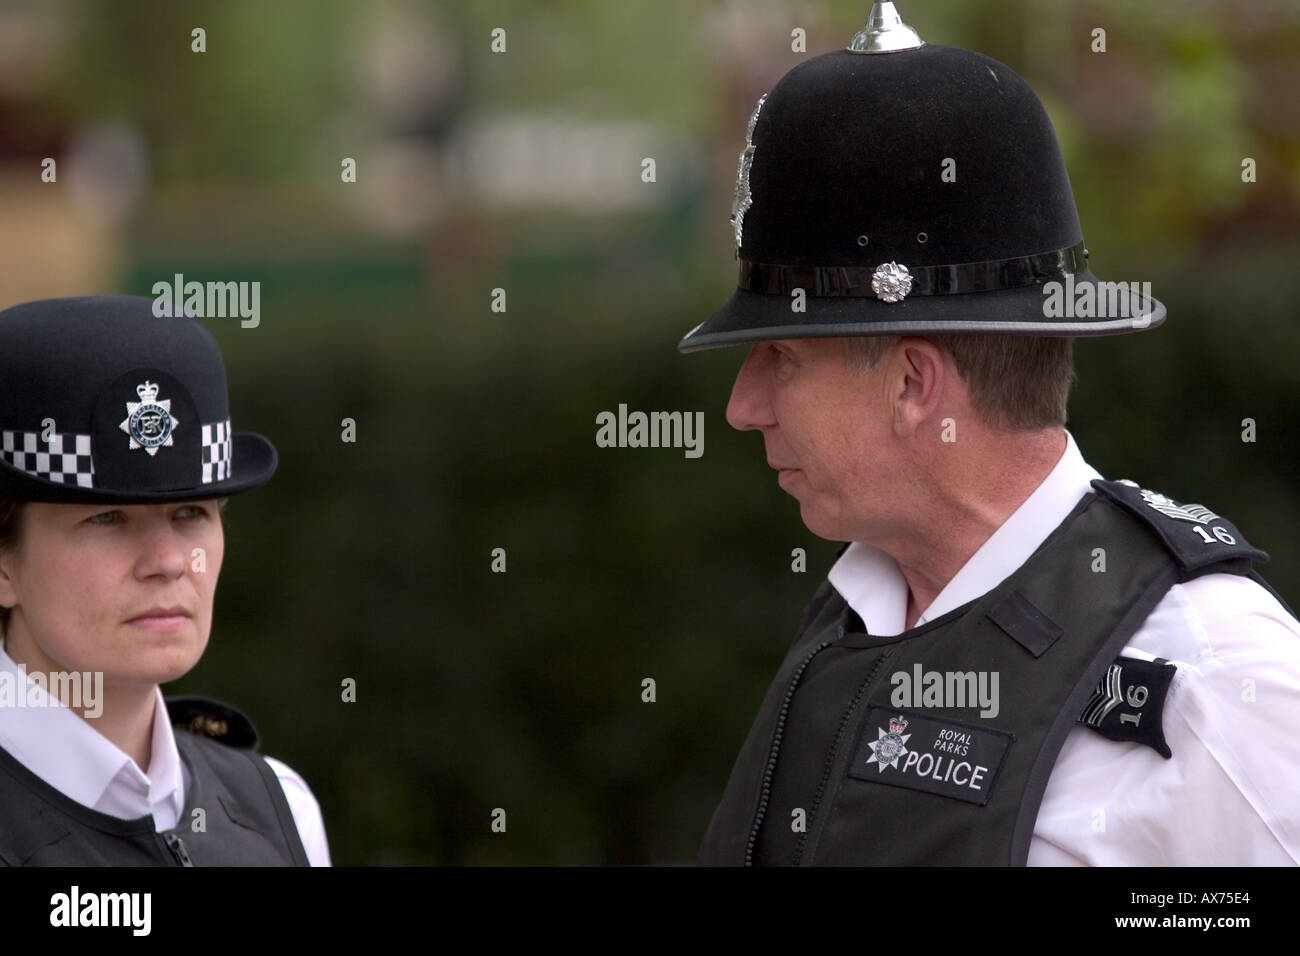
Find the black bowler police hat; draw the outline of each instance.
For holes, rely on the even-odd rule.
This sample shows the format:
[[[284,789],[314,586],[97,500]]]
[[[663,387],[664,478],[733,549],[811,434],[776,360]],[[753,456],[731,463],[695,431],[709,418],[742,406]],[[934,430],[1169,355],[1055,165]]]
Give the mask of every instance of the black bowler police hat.
[[[769,339],[938,332],[1065,336],[1118,334],[1154,327],[1165,319],[1164,305],[1137,289],[1096,287],[1065,167],[1050,121],[1032,89],[1008,67],[979,53],[925,43],[901,21],[892,3],[876,3],[868,24],[846,49],[817,56],[793,68],[757,103],[739,168],[733,224],[740,269],[738,288],[724,305],[681,340],[680,352]],[[1061,282],[1059,303],[1093,298],[1088,308],[1045,309],[1044,285]],[[804,311],[796,311],[797,289],[803,289]]]
[[[0,312],[0,496],[27,501],[137,504],[220,498],[261,486],[274,474],[278,455],[270,441],[258,434],[231,432],[224,362],[211,332],[197,319],[186,315],[155,317],[152,299],[128,296],[92,296],[34,301]]]

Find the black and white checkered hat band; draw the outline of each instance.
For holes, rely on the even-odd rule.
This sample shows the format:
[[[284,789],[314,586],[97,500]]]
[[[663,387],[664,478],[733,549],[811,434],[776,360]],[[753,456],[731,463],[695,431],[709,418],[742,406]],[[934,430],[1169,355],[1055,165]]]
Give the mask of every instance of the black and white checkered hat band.
[[[52,435],[46,443],[38,432],[0,430],[0,454],[6,462],[38,478],[89,488],[95,487],[90,435],[62,433]],[[201,479],[204,484],[231,478],[232,434],[230,421],[201,425]]]
[[[202,472],[202,482],[207,483],[228,479],[231,471],[232,445],[230,420],[213,424],[205,424],[201,426]]]
[[[53,434],[48,442],[42,441],[39,432],[0,431],[0,452],[6,461],[18,468],[43,479],[86,487],[93,487],[93,466],[91,452],[91,436],[79,434]]]

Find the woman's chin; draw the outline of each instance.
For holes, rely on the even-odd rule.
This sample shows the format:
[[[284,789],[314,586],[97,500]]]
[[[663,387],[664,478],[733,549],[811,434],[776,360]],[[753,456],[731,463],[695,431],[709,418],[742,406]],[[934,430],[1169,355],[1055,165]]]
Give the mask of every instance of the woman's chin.
[[[122,651],[104,664],[105,683],[149,683],[162,684],[179,679],[195,667],[201,658],[207,643],[206,637],[201,639],[192,626],[180,629],[160,632],[133,628],[129,625],[123,627],[129,632],[125,641],[119,644]]]

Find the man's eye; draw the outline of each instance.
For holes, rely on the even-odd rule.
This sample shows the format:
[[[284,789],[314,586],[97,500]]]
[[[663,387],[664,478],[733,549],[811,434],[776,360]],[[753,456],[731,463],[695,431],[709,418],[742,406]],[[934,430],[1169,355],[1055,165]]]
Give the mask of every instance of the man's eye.
[[[208,512],[203,506],[197,505],[186,505],[177,510],[181,517],[194,518],[202,518],[208,516]]]
[[[775,372],[778,378],[787,378],[793,372],[793,365],[791,357],[788,353],[777,347],[773,346],[772,349],[775,366]]]
[[[97,514],[91,517],[89,521],[93,524],[107,525],[117,523],[118,519],[122,517],[122,512],[114,510]]]

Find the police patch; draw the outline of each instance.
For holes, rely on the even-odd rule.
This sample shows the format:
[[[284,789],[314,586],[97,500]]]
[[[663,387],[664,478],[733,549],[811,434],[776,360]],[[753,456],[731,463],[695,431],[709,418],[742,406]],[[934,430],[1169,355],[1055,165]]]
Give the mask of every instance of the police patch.
[[[1136,742],[1149,746],[1168,760],[1172,755],[1163,733],[1162,714],[1167,692],[1177,668],[1161,657],[1151,661],[1121,656],[1109,667],[1077,720],[1111,740]]]
[[[1014,736],[1007,732],[939,717],[875,705],[869,707],[863,724],[859,745],[847,774],[856,779],[927,792],[980,805],[987,803],[1001,765]]]

